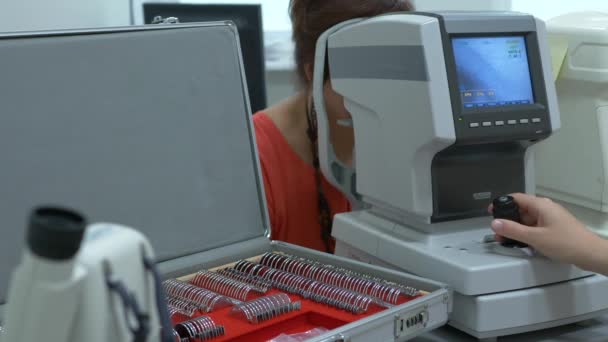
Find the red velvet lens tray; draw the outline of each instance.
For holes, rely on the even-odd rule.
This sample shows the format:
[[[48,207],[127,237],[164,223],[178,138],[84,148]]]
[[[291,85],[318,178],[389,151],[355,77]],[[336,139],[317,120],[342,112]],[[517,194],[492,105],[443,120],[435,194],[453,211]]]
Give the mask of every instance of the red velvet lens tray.
[[[371,305],[366,313],[357,315],[323,304],[306,299],[298,295],[288,295],[294,301],[301,301],[301,309],[257,324],[250,323],[241,315],[230,313],[232,307],[223,308],[210,313],[196,314],[193,318],[201,316],[210,316],[216,324],[224,326],[226,335],[209,340],[212,341],[246,341],[250,342],[267,341],[274,338],[283,333],[288,334],[301,333],[318,327],[322,327],[331,330],[374,314],[386,309],[382,307]],[[176,324],[191,319],[185,316],[177,315],[173,319],[173,323]],[[402,296],[399,305],[418,298],[414,297],[407,298]],[[272,288],[265,296],[283,292]]]

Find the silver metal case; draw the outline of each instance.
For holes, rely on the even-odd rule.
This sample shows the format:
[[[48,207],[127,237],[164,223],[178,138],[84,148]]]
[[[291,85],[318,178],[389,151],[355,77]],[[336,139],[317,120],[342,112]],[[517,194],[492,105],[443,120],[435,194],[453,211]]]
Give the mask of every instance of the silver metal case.
[[[186,275],[196,270],[222,265],[269,251],[282,251],[414,286],[431,293],[423,297],[333,330],[313,341],[372,341],[407,340],[445,324],[451,307],[451,292],[444,284],[403,273],[269,240],[269,223],[237,32],[229,22],[190,25],[165,25],[93,30],[29,33],[0,36],[1,69],[4,81],[0,86],[0,102],[4,107],[0,119],[0,186],[2,199],[0,232],[4,238],[0,241],[0,303],[4,303],[11,270],[16,266],[23,244],[26,215],[38,204],[56,204],[80,209],[92,221],[116,222],[139,229],[148,237],[157,255],[160,268],[166,277]],[[428,322],[410,329],[401,329],[404,320],[423,311],[428,313]]]

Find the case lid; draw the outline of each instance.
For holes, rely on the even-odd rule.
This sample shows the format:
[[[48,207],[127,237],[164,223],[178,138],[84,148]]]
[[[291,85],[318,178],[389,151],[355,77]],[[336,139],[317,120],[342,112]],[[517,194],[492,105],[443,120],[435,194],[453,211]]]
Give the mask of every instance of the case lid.
[[[117,222],[140,230],[151,240],[159,262],[265,236],[267,217],[237,32],[233,25],[225,23],[191,25],[163,25],[103,30],[52,32],[0,36],[0,102],[1,106],[0,125],[0,218],[0,303],[4,302],[11,271],[18,263],[24,243],[27,216],[33,207],[43,204],[59,205],[80,210],[90,221]]]

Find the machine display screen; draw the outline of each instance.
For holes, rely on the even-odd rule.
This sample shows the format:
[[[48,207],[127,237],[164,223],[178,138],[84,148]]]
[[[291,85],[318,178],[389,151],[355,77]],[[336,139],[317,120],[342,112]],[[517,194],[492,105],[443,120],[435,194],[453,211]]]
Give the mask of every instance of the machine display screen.
[[[464,37],[452,38],[452,42],[456,65],[459,89],[464,109],[533,104],[534,99],[525,36],[501,36],[499,37]]]

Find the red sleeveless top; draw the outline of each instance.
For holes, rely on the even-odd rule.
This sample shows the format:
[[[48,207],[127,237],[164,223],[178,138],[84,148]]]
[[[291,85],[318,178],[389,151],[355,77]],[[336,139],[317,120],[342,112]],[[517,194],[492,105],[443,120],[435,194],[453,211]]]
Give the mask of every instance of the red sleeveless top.
[[[300,158],[291,147],[270,118],[263,113],[256,113],[253,119],[267,202],[271,226],[271,239],[283,241],[321,251],[325,251],[325,245],[322,238],[321,233],[315,176],[315,169]],[[351,210],[350,204],[344,195],[323,178],[322,182],[323,190],[328,201],[333,215]]]

